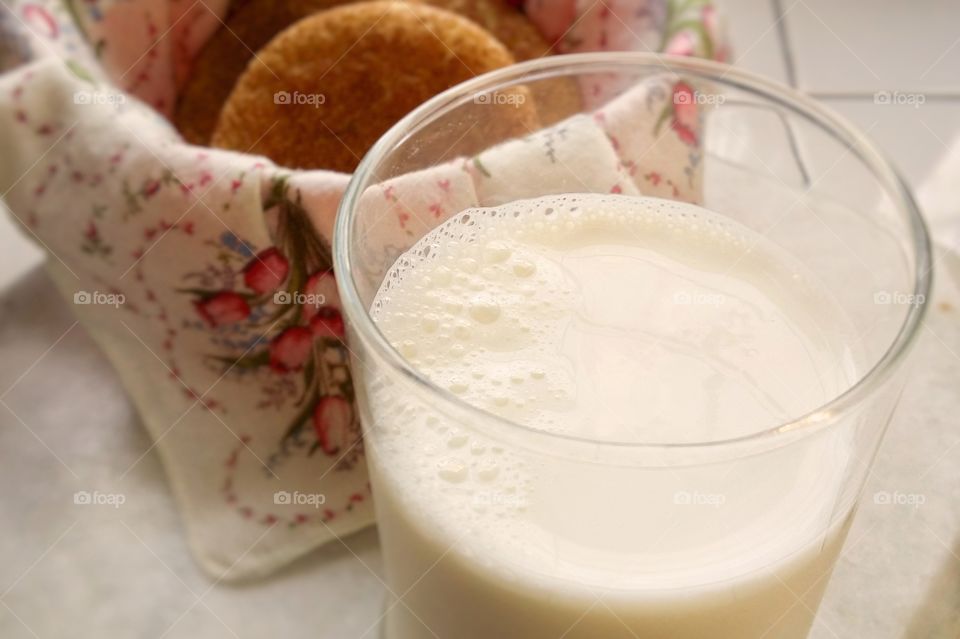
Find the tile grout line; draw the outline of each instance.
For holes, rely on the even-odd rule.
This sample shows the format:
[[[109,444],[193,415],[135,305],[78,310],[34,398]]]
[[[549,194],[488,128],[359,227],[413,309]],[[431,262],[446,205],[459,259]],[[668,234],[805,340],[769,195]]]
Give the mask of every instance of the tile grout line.
[[[790,87],[797,88],[797,84],[795,64],[789,37],[787,32],[786,23],[787,17],[783,9],[782,0],[771,0],[771,5],[775,15],[777,34],[786,74],[787,82]]]
[[[846,91],[824,90],[809,90],[804,92],[811,97],[819,99],[853,100],[862,99],[874,99],[879,91],[860,90]],[[960,90],[911,91],[905,90],[901,92],[922,95],[926,100],[947,102],[960,101]]]
[[[776,22],[777,38],[786,74],[787,84],[796,90],[797,86],[794,61],[785,23],[787,18],[782,5],[782,0],[771,0],[771,6]],[[809,188],[812,183],[795,130],[783,114],[778,114],[788,137],[790,152],[795,161],[805,187]]]

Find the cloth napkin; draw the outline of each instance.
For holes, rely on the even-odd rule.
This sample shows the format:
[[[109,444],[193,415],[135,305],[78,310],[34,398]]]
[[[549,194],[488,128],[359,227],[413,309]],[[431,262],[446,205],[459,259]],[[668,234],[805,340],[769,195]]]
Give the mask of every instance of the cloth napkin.
[[[0,168],[0,192],[25,232],[48,251],[47,267],[54,283],[118,372],[145,425],[159,455],[183,515],[190,545],[201,566],[219,578],[240,579],[263,575],[320,544],[371,524],[373,517],[343,324],[331,267],[330,240],[336,207],[350,176],[326,171],[292,172],[263,158],[186,145],[167,120],[194,54],[219,24],[227,3],[150,0],[67,2],[45,0],[0,7],[0,144],[7,152]],[[514,185],[537,174],[537,192],[592,189],[697,199],[700,178],[699,115],[693,103],[672,98],[691,87],[662,76],[630,89],[590,115],[578,116],[519,141],[383,185],[377,196],[389,222],[377,231],[385,261],[393,258],[425,230],[464,208],[524,195]],[[713,8],[707,3],[636,0],[594,4],[530,2],[529,15],[561,51],[650,47],[722,58]],[[583,86],[597,105],[623,89],[601,78]],[[649,117],[649,130],[627,127],[623,115],[639,112]]]

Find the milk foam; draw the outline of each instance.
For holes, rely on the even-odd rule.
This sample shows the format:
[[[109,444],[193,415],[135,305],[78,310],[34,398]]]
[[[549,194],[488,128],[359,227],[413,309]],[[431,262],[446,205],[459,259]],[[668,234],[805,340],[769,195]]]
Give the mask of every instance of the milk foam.
[[[720,441],[769,429],[809,412],[847,388],[856,377],[856,360],[849,347],[852,332],[837,304],[826,296],[803,267],[759,235],[698,206],[652,198],[584,194],[554,196],[462,212],[426,236],[398,260],[385,279],[371,310],[377,325],[402,355],[430,381],[468,403],[526,427],[589,440],[643,444]],[[824,434],[790,451],[791,459],[757,457],[745,477],[735,467],[717,484],[716,475],[694,469],[648,472],[632,468],[594,466],[588,474],[576,461],[511,447],[474,425],[467,427],[374,375],[371,456],[381,525],[413,553],[444,554],[443,568],[465,580],[487,579],[542,592],[544,597],[589,596],[599,588],[620,593],[629,607],[632,592],[698,587],[747,575],[794,556],[779,580],[829,567],[833,557],[816,549],[836,520],[837,495],[849,456],[849,444],[842,435]],[[678,508],[678,496],[694,501],[726,500],[713,511]],[[769,572],[738,588],[777,587]],[[715,530],[714,537],[702,538],[704,526]],[[611,508],[625,511],[610,521]]]
[[[800,265],[785,259],[764,239],[720,216],[690,204],[650,198],[565,195],[464,212],[422,239],[390,272],[372,308],[376,322],[401,353],[433,382],[471,404],[528,426],[603,440],[651,443],[728,439],[796,419],[846,388],[853,372],[849,331],[824,330],[820,317],[837,306],[821,294]]]

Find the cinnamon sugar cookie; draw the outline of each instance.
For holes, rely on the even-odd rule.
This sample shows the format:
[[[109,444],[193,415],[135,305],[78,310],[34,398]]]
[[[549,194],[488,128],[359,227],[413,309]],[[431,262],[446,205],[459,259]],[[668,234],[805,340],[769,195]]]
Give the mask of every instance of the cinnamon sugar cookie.
[[[253,58],[225,103],[212,138],[213,146],[264,155],[290,168],[320,168],[350,172],[370,146],[397,120],[427,99],[445,89],[474,76],[513,63],[513,57],[494,37],[471,21],[450,12],[420,4],[380,1],[351,4],[320,12],[302,20],[277,36]],[[511,130],[520,135],[532,127],[532,105],[490,105],[482,120],[485,126],[478,126],[457,145],[459,149],[472,149],[481,141],[503,139]]]
[[[456,13],[473,21],[496,37],[511,53],[517,62],[541,57],[550,53],[551,47],[530,20],[521,12],[508,4],[503,0],[420,0],[429,5]]]
[[[180,92],[174,116],[174,124],[188,142],[199,145],[208,145],[221,109],[239,77],[246,68],[251,58],[278,33],[300,19],[318,11],[342,4],[348,0],[245,0],[228,15],[224,26],[213,34],[195,58],[188,80]]]
[[[490,32],[508,48],[518,63],[551,54],[551,45],[524,14],[502,0],[421,0],[431,5],[452,11],[470,19]],[[542,126],[549,125],[580,112],[582,105],[579,84],[568,77],[537,81],[528,87],[537,109]]]
[[[189,79],[181,91],[174,117],[174,123],[188,142],[200,145],[208,144],[223,104],[254,54],[280,32],[296,22],[319,11],[346,4],[352,0],[244,0],[226,19],[225,26],[215,33],[196,57]],[[545,55],[551,47],[530,21],[520,12],[502,0],[425,0],[426,4],[452,11],[470,19],[493,34],[511,53],[516,61],[521,61]]]

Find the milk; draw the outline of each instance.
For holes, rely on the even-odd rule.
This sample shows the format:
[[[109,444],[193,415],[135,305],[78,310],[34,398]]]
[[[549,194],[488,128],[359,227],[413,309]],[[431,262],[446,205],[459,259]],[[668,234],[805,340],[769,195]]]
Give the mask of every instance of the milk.
[[[582,194],[554,196],[461,213],[424,238],[393,265],[372,307],[377,325],[412,366],[438,387],[512,424],[457,408],[442,409],[435,399],[399,384],[385,372],[369,373],[367,429],[368,447],[391,600],[386,617],[387,639],[670,637],[803,638],[809,627],[850,518],[850,503],[840,495],[852,445],[844,429],[825,429],[788,445],[711,458],[658,444],[721,442],[773,428],[813,410],[850,386],[858,372],[853,333],[841,310],[803,267],[766,240],[730,220],[692,205],[650,198]]]

